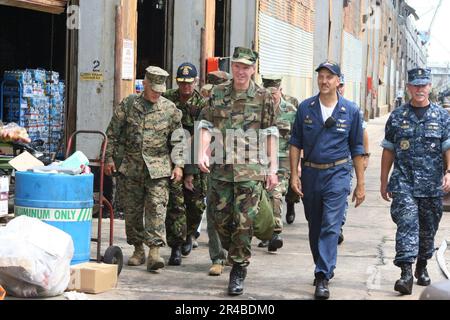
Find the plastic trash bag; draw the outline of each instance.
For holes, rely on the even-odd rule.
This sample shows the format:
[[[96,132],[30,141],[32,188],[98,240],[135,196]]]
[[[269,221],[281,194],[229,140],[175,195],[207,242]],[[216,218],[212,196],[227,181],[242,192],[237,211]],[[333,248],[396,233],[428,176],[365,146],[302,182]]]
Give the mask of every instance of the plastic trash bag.
[[[68,286],[70,279],[70,264],[74,251],[73,241],[70,235],[37,219],[21,216],[14,219],[5,227],[0,229],[0,283],[9,295],[22,298],[50,297],[62,294]]]
[[[19,142],[30,143],[31,141],[27,132],[25,128],[21,127],[15,123],[10,123],[6,125],[0,125],[0,141],[7,142],[13,142],[17,141]]]

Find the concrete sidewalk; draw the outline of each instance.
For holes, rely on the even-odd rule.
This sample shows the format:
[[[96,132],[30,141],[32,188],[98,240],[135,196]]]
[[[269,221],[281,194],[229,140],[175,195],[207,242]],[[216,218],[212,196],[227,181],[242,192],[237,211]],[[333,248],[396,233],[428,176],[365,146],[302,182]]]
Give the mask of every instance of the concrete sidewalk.
[[[414,285],[412,296],[399,296],[393,289],[395,281],[399,278],[400,269],[394,266],[392,262],[395,255],[395,226],[390,217],[389,204],[382,199],[379,193],[380,160],[382,151],[380,143],[384,136],[384,126],[388,116],[369,121],[367,129],[370,137],[370,150],[372,154],[369,167],[366,173],[366,200],[360,208],[350,208],[347,223],[344,229],[345,241],[339,248],[337,266],[334,279],[330,283],[331,299],[386,299],[401,300],[418,299],[424,287]],[[206,222],[204,220],[198,248],[193,250],[189,257],[183,258],[183,264],[179,267],[167,267],[157,274],[147,272],[145,266],[131,268],[125,265],[119,279],[118,288],[102,294],[88,296],[92,299],[160,299],[166,300],[193,299],[231,299],[226,292],[230,267],[226,267],[224,274],[218,277],[211,277],[207,275],[210,264],[207,243]],[[313,299],[314,288],[312,284],[314,267],[308,241],[307,223],[304,217],[302,203],[297,205],[297,218],[291,226],[286,224],[283,234],[285,246],[275,254],[257,247],[257,238],[253,242],[253,255],[245,284],[245,293],[236,299]],[[123,221],[116,221],[116,243],[123,248],[125,260],[132,254],[132,248],[126,244]],[[436,246],[449,237],[450,229],[450,221],[448,213],[444,213],[436,240]],[[433,282],[445,280],[434,258],[429,264],[429,272]],[[162,248],[162,255],[167,261],[170,254],[170,248]]]
[[[129,300],[133,299],[146,300],[232,300],[240,299],[251,300],[296,300],[313,299],[314,288],[312,284],[314,267],[309,247],[307,223],[304,217],[302,203],[297,205],[297,217],[293,224],[285,226],[283,233],[284,247],[276,253],[268,253],[266,249],[257,248],[258,239],[253,239],[253,254],[245,283],[245,294],[236,298],[227,296],[227,289],[230,267],[226,267],[224,274],[218,277],[207,276],[210,263],[207,243],[206,222],[204,218],[198,249],[193,250],[189,257],[183,258],[182,266],[176,267],[168,266],[158,273],[148,273],[145,266],[135,267],[128,267],[125,262],[132,253],[132,247],[126,244],[124,221],[115,220],[115,243],[124,250],[125,264],[116,289],[100,294],[87,296],[93,300]],[[409,296],[399,296],[393,289],[395,281],[399,278],[400,269],[394,266],[392,262],[395,254],[395,225],[391,219],[389,209],[390,204],[381,199],[379,192],[380,161],[382,150],[379,145],[384,136],[385,117],[369,121],[367,129],[370,137],[370,150],[372,154],[369,167],[366,173],[366,200],[358,210],[350,206],[347,222],[344,229],[345,241],[339,246],[337,267],[335,271],[335,277],[330,283],[331,299],[362,300],[368,299],[401,300],[418,299],[424,287],[414,285],[413,294]],[[436,247],[444,240],[450,238],[450,218],[448,213],[444,213],[436,239]],[[429,266],[429,272],[433,282],[444,280],[435,259],[431,259]],[[108,231],[108,223],[104,223],[104,243],[102,255],[107,247]],[[170,248],[162,248],[162,255],[167,263],[170,253]],[[96,248],[93,243],[91,255],[96,255]],[[94,222],[93,230],[95,234],[96,227]]]

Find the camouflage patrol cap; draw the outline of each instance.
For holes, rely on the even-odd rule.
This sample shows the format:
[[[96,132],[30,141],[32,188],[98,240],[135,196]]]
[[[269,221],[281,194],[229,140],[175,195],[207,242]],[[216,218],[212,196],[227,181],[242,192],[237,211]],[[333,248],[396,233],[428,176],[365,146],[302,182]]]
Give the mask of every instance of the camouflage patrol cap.
[[[145,77],[150,84],[151,85],[151,89],[156,92],[163,93],[166,91],[166,80],[169,75],[166,71],[158,67],[154,66],[150,66],[146,69],[146,73]]]
[[[223,71],[211,71],[213,72],[209,72],[207,76],[207,83],[213,85],[217,85],[225,82],[231,79],[230,75],[227,72]]]
[[[254,65],[259,56],[258,52],[254,51],[251,49],[243,47],[236,47],[234,51],[234,53],[231,59],[231,62],[244,63],[242,64],[250,65]]]
[[[274,87],[275,88],[279,88],[281,85],[282,80],[282,76],[278,75],[268,75],[266,76],[262,76],[262,80],[264,88]]]
[[[210,91],[213,89],[213,84],[204,84],[206,85],[202,86],[201,90]]]
[[[427,68],[426,69],[420,68],[416,68],[408,71],[408,84],[415,86],[419,86],[426,85],[431,83],[431,69]]]

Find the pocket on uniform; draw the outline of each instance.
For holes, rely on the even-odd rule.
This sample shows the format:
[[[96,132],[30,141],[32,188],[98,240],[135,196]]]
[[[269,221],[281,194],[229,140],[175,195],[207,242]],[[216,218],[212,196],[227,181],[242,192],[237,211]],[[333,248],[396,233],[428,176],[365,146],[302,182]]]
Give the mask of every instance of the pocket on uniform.
[[[431,152],[441,152],[441,139],[442,135],[440,131],[441,130],[427,130],[426,128],[425,133],[425,143],[426,151]]]
[[[430,130],[426,129],[425,132],[425,137],[428,138],[441,138],[442,134],[441,134],[440,130]]]
[[[221,129],[225,124],[224,124],[227,120],[229,118],[229,114],[228,110],[224,109],[215,108],[213,112],[213,123],[215,128]]]
[[[289,133],[291,129],[291,125],[289,121],[282,120],[278,120],[280,121],[277,121],[276,126],[278,128],[279,132],[282,137],[286,137]]]
[[[169,121],[167,120],[163,120],[158,122],[153,123],[153,125],[152,126],[155,131],[160,132],[168,131],[169,129]]]
[[[400,128],[397,133],[397,137],[402,138],[410,138],[414,136],[414,129],[412,128],[408,128],[406,129]]]
[[[246,104],[244,110],[244,129],[246,130],[250,128],[253,129],[259,129],[261,125],[261,107],[258,105]]]

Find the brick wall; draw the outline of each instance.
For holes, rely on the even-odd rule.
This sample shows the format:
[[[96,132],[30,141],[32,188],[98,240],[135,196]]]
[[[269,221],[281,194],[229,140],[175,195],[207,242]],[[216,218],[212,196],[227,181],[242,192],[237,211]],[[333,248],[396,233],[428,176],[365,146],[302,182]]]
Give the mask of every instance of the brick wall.
[[[289,1],[283,0],[260,0],[260,11],[270,16],[298,27],[308,32],[314,33],[314,13],[316,0],[293,0]],[[324,0],[317,0],[322,1]]]
[[[351,2],[348,6],[344,8],[344,30],[352,35],[357,38],[360,39],[361,31],[361,2],[359,1],[351,1]]]

